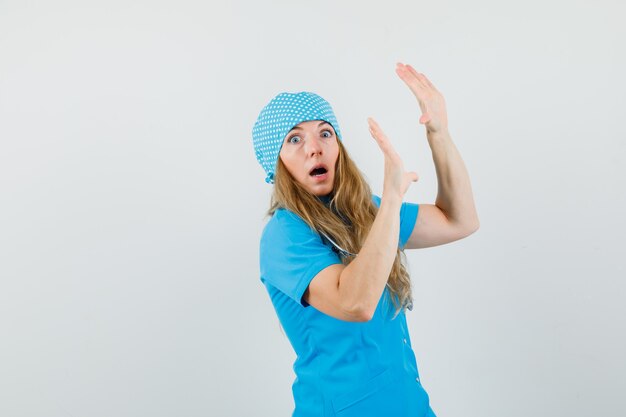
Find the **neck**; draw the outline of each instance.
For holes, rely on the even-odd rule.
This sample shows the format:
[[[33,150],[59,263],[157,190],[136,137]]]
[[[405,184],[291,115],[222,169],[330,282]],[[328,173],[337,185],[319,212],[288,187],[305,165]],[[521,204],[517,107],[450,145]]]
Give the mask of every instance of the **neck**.
[[[316,196],[324,205],[328,205],[330,202],[332,198],[332,193],[327,194],[329,195],[317,196]]]

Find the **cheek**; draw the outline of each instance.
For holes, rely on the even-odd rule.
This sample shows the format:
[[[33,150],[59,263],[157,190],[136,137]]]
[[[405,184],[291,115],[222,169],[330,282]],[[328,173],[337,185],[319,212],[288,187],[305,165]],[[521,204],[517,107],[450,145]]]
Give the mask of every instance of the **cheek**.
[[[299,173],[297,167],[303,165],[298,162],[297,158],[293,155],[287,152],[279,154],[279,156],[283,164],[287,170],[295,179],[302,175]]]
[[[337,167],[336,166],[337,162],[338,162],[339,152],[339,147],[338,149],[337,145],[333,151],[333,166]]]

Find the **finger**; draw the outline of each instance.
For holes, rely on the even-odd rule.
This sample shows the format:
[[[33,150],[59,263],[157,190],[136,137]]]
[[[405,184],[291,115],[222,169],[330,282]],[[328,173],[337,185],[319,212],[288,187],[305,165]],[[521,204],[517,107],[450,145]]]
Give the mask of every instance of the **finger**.
[[[417,72],[411,65],[407,65],[409,69],[410,72],[421,81],[424,85],[436,90],[434,86],[426,76],[422,73]]]
[[[411,65],[407,64],[403,66],[408,74],[409,73],[419,84],[421,86],[425,89],[429,87],[429,85],[427,81],[423,76],[423,75],[415,70]]]
[[[370,118],[368,118],[370,132],[371,131],[379,141],[384,142],[388,144],[390,144],[390,142],[388,138],[379,125],[374,119]]]
[[[369,129],[375,133],[378,138],[385,138],[386,140],[386,136],[379,124],[373,119],[373,118],[369,117],[368,118]]]
[[[421,93],[426,90],[426,85],[415,76],[407,67],[402,65],[403,64],[398,63],[396,70],[397,74],[414,93],[421,96]]]
[[[396,68],[396,72],[405,83],[410,87],[422,89],[427,86],[410,70],[408,66],[398,63],[398,65]]]
[[[372,136],[376,139],[382,151],[390,156],[396,155],[396,152],[392,145],[390,141],[384,133],[376,121],[370,117],[368,117],[369,127],[370,132]]]
[[[377,142],[381,148],[381,149],[385,150],[387,147],[388,140],[386,140],[386,137],[379,125],[371,118],[368,117],[368,127],[371,135]]]
[[[424,74],[419,73],[416,69],[409,64],[407,64],[407,68],[409,72],[411,72],[414,77],[415,77],[422,83],[426,86],[429,86],[428,81],[423,75]]]

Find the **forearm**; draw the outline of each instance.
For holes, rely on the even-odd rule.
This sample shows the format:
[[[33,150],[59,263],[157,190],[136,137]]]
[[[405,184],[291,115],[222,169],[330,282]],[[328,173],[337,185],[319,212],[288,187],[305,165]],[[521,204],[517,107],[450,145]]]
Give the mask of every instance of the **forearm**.
[[[476,229],[480,225],[474,202],[469,175],[459,152],[454,144],[448,131],[438,133],[427,133],[427,138],[431,148],[438,181],[438,192],[435,204],[445,213],[450,221],[456,224],[469,229]]]
[[[339,293],[348,310],[362,313],[367,316],[374,311],[387,283],[395,259],[398,246],[400,219],[399,215],[402,202],[401,198],[391,197],[387,198],[383,195],[378,212],[366,239],[357,257],[342,271],[339,282]]]

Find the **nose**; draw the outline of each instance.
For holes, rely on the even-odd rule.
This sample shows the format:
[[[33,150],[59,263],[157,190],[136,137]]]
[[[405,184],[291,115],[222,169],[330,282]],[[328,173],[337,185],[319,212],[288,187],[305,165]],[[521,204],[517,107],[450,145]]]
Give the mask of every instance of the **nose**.
[[[321,154],[322,152],[322,148],[320,140],[317,138],[312,136],[312,137],[307,139],[306,141],[306,145],[305,149],[308,156],[313,156],[316,154]]]

